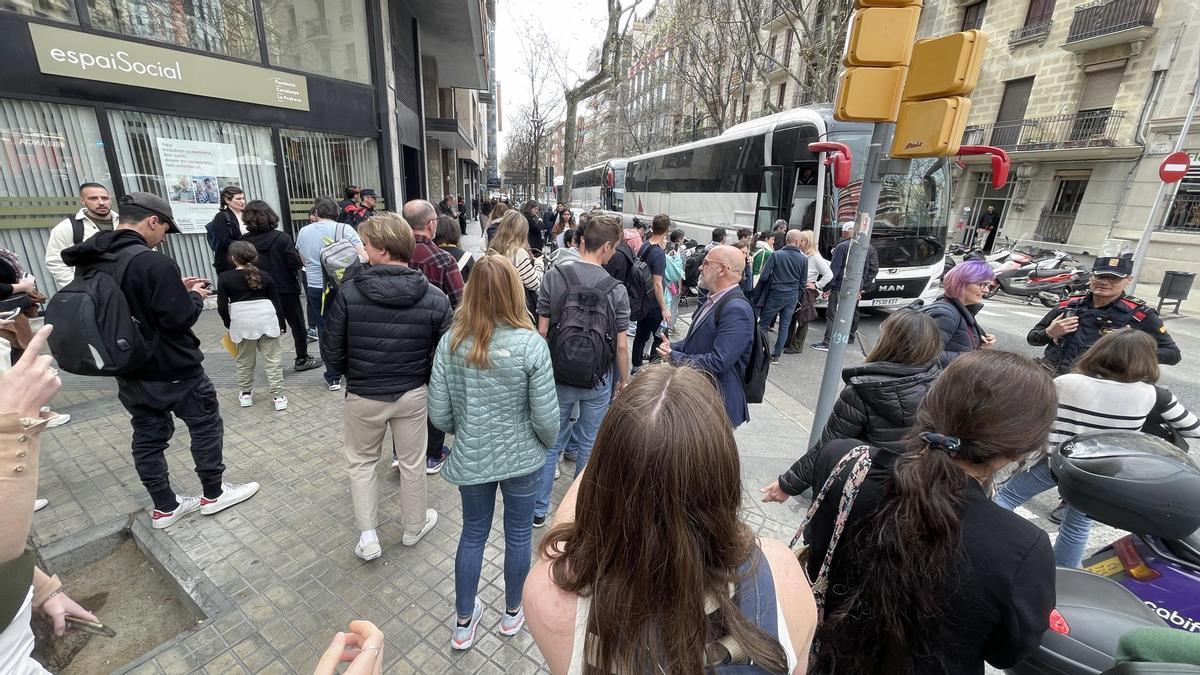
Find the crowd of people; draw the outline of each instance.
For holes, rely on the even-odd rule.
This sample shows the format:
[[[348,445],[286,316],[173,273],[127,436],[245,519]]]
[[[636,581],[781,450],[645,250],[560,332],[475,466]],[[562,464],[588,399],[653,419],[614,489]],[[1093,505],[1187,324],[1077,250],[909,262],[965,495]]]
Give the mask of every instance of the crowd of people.
[[[967,261],[948,271],[936,302],[890,314],[864,363],[844,370],[845,385],[819,440],[761,492],[764,502],[781,502],[811,489],[814,498],[797,535],[807,546],[803,564],[786,543],[756,536],[742,517],[742,467],[733,430],[750,419],[746,379],[756,330],[776,330],[769,358],[799,352],[822,292],[834,312],[855,227],[848,223],[829,263],[818,253],[813,233],[779,223],[768,234],[715,228],[707,245],[691,247],[666,213],[627,228],[619,215],[492,203],[472,204],[486,241],[481,254],[462,248],[464,200],[409,201],[397,212],[375,210],[374,192],[349,186],[342,202],[318,198],[293,242],[269,205],[227,185],[208,233],[216,281],[182,275],[174,260],[154,250],[178,228],[167,200],[141,191],[122,196],[114,210],[103,186],[84,184],[81,210],[51,231],[55,281],[71,295],[107,277],[152,345],[143,359],[115,376],[120,401],[131,415],[134,466],[153,503],[151,526],[165,529],[195,511],[210,516],[255,496],[259,484],[225,480],[224,425],[193,326],[213,293],[237,370],[239,405],[253,406],[255,369],[262,364],[274,410],[286,410],[281,339],[291,329],[298,371],[321,367],[328,390],[342,392],[343,448],[359,559],[380,558],[378,470],[391,434],[391,466],[399,474],[401,545],[414,548],[440,521],[428,498],[428,476],[439,473],[460,492],[463,522],[455,556],[452,650],[471,649],[489,608],[477,595],[498,492],[503,503],[503,599],[497,631],[510,638],[527,626],[552,672],[815,672],[982,673],[984,663],[1010,667],[1038,645],[1054,604],[1054,565],[1080,566],[1090,521],[1068,507],[1057,542],[1011,510],[1054,485],[1044,456],[1084,429],[1145,429],[1198,439],[1200,420],[1158,382],[1160,364],[1178,363],[1181,353],[1151,308],[1124,293],[1133,269],[1125,257],[1097,259],[1089,291],[1067,299],[1031,330],[1027,341],[1047,348],[1038,362],[1002,350],[976,319],[994,273],[983,262]],[[37,490],[38,435],[58,417],[47,408],[61,383],[44,348],[51,333],[78,329],[65,321],[17,341],[0,383],[0,451],[20,468],[0,476],[0,567],[21,593],[0,593],[0,671],[40,673],[30,659],[29,612],[93,620],[24,550]],[[332,672],[341,659],[378,673],[385,638],[371,623],[356,622],[335,637],[317,672]],[[180,495],[171,485],[165,456],[176,416],[187,424],[202,496]],[[15,259],[0,255],[0,299],[37,290]],[[676,332],[680,299],[693,283],[699,294],[685,334]],[[564,461],[573,462],[572,484],[555,509],[554,487]],[[863,278],[872,279],[879,264],[868,254]],[[533,529],[550,526],[534,551]]]

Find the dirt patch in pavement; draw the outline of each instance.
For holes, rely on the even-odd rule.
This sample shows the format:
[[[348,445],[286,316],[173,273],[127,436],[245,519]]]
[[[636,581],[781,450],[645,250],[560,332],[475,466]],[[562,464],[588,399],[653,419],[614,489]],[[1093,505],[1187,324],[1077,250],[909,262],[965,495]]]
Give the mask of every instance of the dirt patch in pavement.
[[[117,631],[114,638],[93,635],[70,627],[66,636],[56,639],[51,622],[35,613],[34,628],[37,644],[34,655],[48,670],[61,675],[92,675],[114,671],[196,624],[197,619],[180,599],[175,589],[138,549],[132,538],[127,538],[114,552],[78,570],[61,576],[65,591],[81,605],[98,616],[103,623]]]

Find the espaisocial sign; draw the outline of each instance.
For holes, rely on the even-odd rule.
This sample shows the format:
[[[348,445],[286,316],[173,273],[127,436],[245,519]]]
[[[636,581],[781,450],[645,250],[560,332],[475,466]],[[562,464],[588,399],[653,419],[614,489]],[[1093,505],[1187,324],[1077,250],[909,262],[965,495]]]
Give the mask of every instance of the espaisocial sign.
[[[28,24],[40,71],[45,74],[78,78],[196,95],[304,111],[309,110],[307,82],[304,76],[241,63],[39,24]]]

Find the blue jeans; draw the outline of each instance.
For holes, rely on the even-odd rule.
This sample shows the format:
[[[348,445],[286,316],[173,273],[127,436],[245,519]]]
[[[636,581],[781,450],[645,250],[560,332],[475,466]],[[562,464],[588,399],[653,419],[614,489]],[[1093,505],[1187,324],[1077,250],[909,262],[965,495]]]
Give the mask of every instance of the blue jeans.
[[[1013,476],[1002,485],[996,496],[995,501],[1000,506],[1009,510],[1013,510],[1035,496],[1056,487],[1047,459],[1044,458],[1031,467]],[[1081,565],[1092,522],[1089,517],[1068,506],[1065,512],[1054,547],[1056,564],[1063,567],[1077,568]]]
[[[796,310],[799,297],[798,293],[772,293],[767,296],[765,307],[761,313],[759,325],[765,331],[778,318],[778,333],[772,353],[773,358],[780,358],[790,333],[791,319]]]
[[[559,457],[568,444],[569,439],[578,438],[575,476],[579,475],[586,465],[600,424],[608,408],[611,397],[611,384],[607,379],[592,390],[562,385],[556,386],[560,412],[560,430],[554,447],[547,450],[547,459],[541,473],[542,478],[534,511],[535,516],[543,517],[548,514],[554,482],[554,475]],[[575,403],[579,404],[578,417],[573,425],[568,424]]]
[[[308,320],[310,328],[316,327],[319,331],[323,330],[327,313],[336,295],[336,291],[331,289],[327,297],[323,299],[324,289],[305,286],[308,309]],[[324,376],[327,385],[340,381],[341,373],[335,370],[327,361]]]
[[[497,487],[501,490],[504,507],[504,578],[506,609],[515,609],[521,607],[523,586],[530,568],[531,552],[532,512],[541,476],[540,472],[535,470],[529,474],[500,481],[459,487],[463,509],[463,527],[455,559],[455,576],[456,610],[459,618],[468,618],[472,616],[481,573],[484,550],[492,525]]]

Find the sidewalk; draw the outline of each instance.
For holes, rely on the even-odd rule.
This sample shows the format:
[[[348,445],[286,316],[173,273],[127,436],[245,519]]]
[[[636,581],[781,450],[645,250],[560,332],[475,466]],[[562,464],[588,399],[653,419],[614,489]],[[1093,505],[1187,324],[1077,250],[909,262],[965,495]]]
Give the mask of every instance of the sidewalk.
[[[260,397],[251,408],[238,407],[234,364],[219,342],[224,329],[215,312],[206,311],[198,324],[207,372],[217,387],[225,423],[225,459],[228,481],[259,480],[262,490],[250,501],[209,518],[192,514],[168,530],[148,529],[149,498],[137,478],[130,454],[128,417],[116,398],[113,380],[66,375],[54,408],[73,415],[70,424],[42,434],[41,493],[51,504],[34,516],[34,543],[48,559],[130,526],[145,547],[178,574],[211,616],[198,627],[172,639],[119,673],[310,673],[332,636],[357,617],[373,621],[386,632],[385,673],[544,672],[542,658],[527,631],[508,639],[496,634],[503,594],[501,514],[497,513],[481,579],[480,596],[486,609],[477,644],[468,652],[454,652],[448,647],[453,609],[453,562],[462,520],[458,491],[438,475],[429,477],[429,503],[441,516],[435,529],[413,549],[400,545],[399,478],[382,460],[379,467],[382,558],[364,564],[352,554],[356,538],[341,446],[343,393],[326,391],[319,369],[299,374],[284,370],[289,410],[277,413]],[[812,413],[774,386],[768,387],[766,404],[751,406],[752,421],[735,433],[742,456],[745,518],[758,533],[789,540],[802,517],[802,503],[761,504],[757,492],[798,457],[806,442]],[[190,457],[186,427],[179,423],[168,456],[176,489],[188,495],[201,492]],[[471,222],[464,248],[479,250],[478,224]],[[555,487],[555,503],[570,484],[567,470]],[[545,530],[535,530],[535,546]]]

